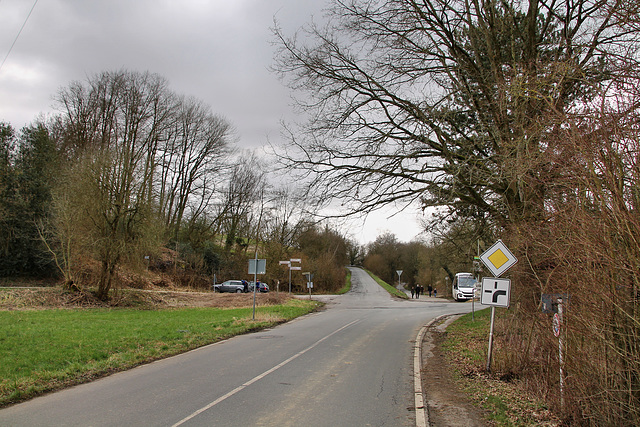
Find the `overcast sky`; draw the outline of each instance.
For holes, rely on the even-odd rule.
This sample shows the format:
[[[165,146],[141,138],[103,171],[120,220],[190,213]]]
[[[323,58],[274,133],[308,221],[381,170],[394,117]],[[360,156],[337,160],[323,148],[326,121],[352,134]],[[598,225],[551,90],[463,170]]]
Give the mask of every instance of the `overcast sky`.
[[[123,69],[156,73],[167,79],[172,90],[180,94],[197,97],[212,107],[213,112],[226,118],[236,129],[240,147],[260,147],[268,141],[280,142],[280,121],[292,117],[289,92],[268,68],[272,64],[274,51],[271,29],[275,18],[288,35],[313,18],[322,18],[324,0],[0,0],[0,63],[4,62],[0,71],[0,121],[8,122],[18,129],[31,122],[41,113],[48,114],[54,112],[52,98],[60,88],[75,80],[83,81],[99,72]],[[371,214],[366,222],[357,221],[351,231],[352,236],[362,243],[368,243],[385,231],[393,232],[401,241],[410,241],[419,231],[416,213],[408,211],[386,220],[395,210]]]

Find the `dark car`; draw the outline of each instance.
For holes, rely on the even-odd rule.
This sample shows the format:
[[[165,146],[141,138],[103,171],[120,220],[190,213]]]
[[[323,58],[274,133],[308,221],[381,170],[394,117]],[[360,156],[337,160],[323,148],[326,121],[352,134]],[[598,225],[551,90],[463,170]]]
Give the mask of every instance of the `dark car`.
[[[258,286],[257,291],[262,293],[266,293],[269,292],[269,288],[267,284],[262,282],[258,281]],[[250,282],[249,285],[249,291],[252,292],[253,292],[254,288],[254,282]]]
[[[224,292],[239,293],[248,292],[248,284],[241,280],[228,280],[220,284],[213,285],[213,290],[216,292]]]

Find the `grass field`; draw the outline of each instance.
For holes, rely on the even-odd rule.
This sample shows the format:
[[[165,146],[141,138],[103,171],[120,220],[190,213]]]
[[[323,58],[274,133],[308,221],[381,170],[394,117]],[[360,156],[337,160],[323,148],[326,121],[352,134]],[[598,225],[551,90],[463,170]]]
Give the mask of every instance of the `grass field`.
[[[234,335],[271,326],[312,311],[317,307],[317,302],[292,299],[281,305],[260,307],[256,315],[256,321],[252,320],[252,308],[194,308],[151,310],[121,309],[68,309],[0,311],[0,361],[0,406],[26,399],[45,392],[88,381],[95,378],[222,340]]]

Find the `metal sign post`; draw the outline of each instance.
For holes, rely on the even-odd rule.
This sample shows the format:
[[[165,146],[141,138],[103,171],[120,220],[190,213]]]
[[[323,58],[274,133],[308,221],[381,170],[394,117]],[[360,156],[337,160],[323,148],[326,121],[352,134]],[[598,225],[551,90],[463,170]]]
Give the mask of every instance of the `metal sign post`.
[[[290,273],[291,262],[289,261],[279,261],[279,264],[282,265],[286,265],[289,269],[289,294],[291,291],[291,271]],[[278,290],[279,292],[279,287]]]
[[[495,306],[491,306],[491,314],[490,329],[488,349],[487,357],[486,372],[490,372],[492,356],[493,333],[494,331],[495,308]]]
[[[552,319],[552,331],[554,335],[558,340],[558,353],[559,371],[560,379],[559,383],[561,408],[564,408],[564,391],[565,387],[564,370],[564,349],[565,345],[564,334],[564,321],[563,316],[570,302],[570,295],[566,293],[541,294],[542,312],[544,313],[553,314]]]
[[[483,278],[482,284],[481,301],[481,305],[491,305],[491,319],[487,360],[486,371],[490,373],[492,354],[493,335],[495,318],[495,307],[509,307],[510,299],[510,286],[511,284],[509,279],[500,278],[500,275],[505,272],[517,262],[517,259],[500,239],[495,244],[481,255],[480,259],[483,263],[496,277]]]
[[[289,270],[290,268],[289,287],[289,294],[291,294],[291,270],[301,270],[301,267],[299,266],[291,266],[291,264],[290,265]],[[297,258],[291,258],[290,261],[290,263],[297,263],[301,263],[301,259]]]
[[[295,267],[291,265],[293,262],[297,263],[301,263],[301,259],[295,258],[291,258],[290,260],[284,261],[279,261],[280,266],[281,265],[285,265],[288,267],[289,271],[289,294],[291,294],[291,271],[294,270],[301,270],[301,267],[297,266]]]
[[[256,302],[256,293],[258,285],[257,278],[257,274],[266,274],[266,259],[257,259],[257,250],[256,252],[255,259],[250,259],[248,266],[248,274],[254,274],[254,281],[253,304],[253,320],[255,320]]]
[[[563,361],[564,344],[562,334],[563,312],[563,299],[558,297],[558,311],[557,315],[558,325],[556,337],[558,337],[559,353],[559,364],[560,384],[561,408],[564,409],[564,359]]]
[[[492,348],[494,331],[495,311],[495,307],[508,307],[510,302],[510,279],[490,278],[483,278],[482,284],[481,301],[482,305],[491,305],[491,318],[489,340],[486,369],[488,373],[490,371],[492,356]]]
[[[309,272],[304,272],[306,273],[302,273],[305,277],[307,281],[307,287],[309,291],[309,298],[311,301],[311,292],[313,287],[313,283],[312,280],[314,276],[313,273]]]

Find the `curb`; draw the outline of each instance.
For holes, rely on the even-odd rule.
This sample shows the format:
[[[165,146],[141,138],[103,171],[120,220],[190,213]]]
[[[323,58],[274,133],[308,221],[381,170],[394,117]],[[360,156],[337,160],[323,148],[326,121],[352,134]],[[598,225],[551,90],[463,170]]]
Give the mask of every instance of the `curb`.
[[[428,413],[423,393],[422,386],[421,367],[422,369],[422,341],[427,329],[437,322],[444,318],[457,315],[455,314],[446,314],[444,315],[440,315],[421,327],[414,343],[414,358],[413,363],[414,389],[414,393],[416,420],[416,427],[428,427],[430,426]]]

